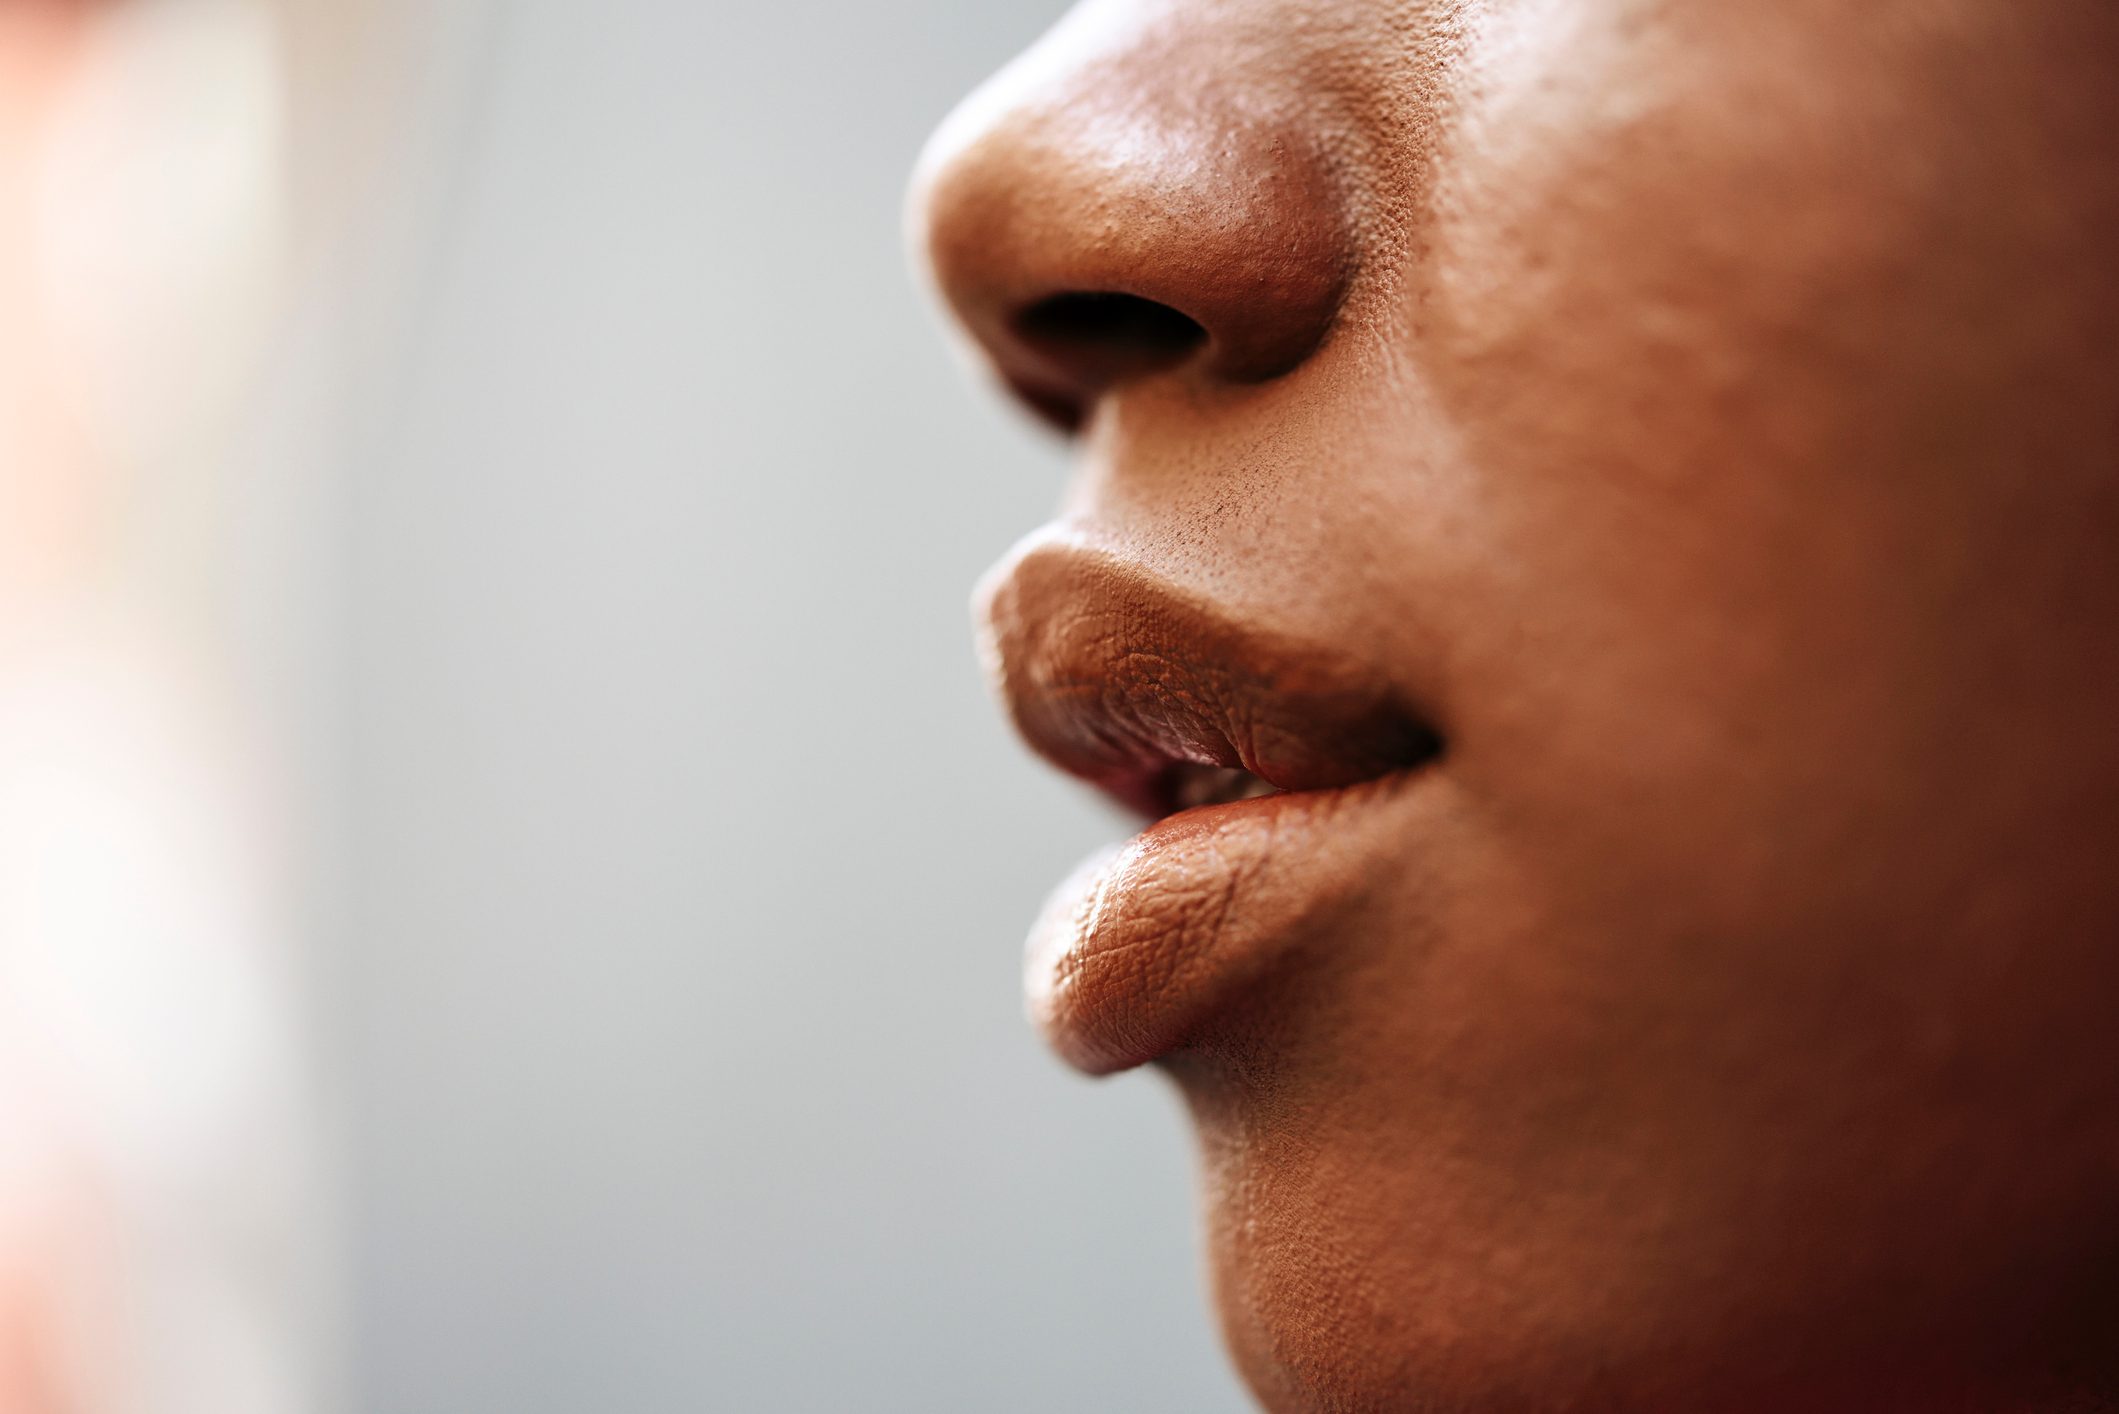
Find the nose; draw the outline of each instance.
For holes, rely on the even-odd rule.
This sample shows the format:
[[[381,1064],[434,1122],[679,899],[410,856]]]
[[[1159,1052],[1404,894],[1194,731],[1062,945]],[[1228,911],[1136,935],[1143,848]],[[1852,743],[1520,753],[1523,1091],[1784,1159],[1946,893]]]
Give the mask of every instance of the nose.
[[[1008,386],[1038,413],[1065,428],[1079,427],[1103,396],[1132,382],[1164,373],[1243,384],[1273,379],[1294,370],[1319,345],[1333,323],[1352,267],[1347,207],[1320,144],[1306,138],[1297,88],[1278,92],[1268,68],[1195,28],[1112,18],[1118,7],[1092,3],[960,106],[930,142],[915,182],[912,211],[937,287]]]

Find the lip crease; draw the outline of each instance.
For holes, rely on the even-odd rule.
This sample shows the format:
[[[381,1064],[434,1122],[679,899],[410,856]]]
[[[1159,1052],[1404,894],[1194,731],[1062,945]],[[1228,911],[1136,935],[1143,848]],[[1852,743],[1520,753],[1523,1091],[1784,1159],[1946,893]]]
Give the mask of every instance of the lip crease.
[[[1442,754],[1441,737],[1373,669],[1350,655],[1253,627],[1064,527],[1033,535],[990,574],[979,595],[988,667],[1017,729],[1039,755],[1146,817],[1144,831],[1088,859],[1048,900],[1026,947],[1026,995],[1031,1016],[1063,1059],[1090,1073],[1108,1073],[1152,1061],[1195,1043],[1226,1004],[1280,960],[1344,924],[1357,908],[1372,837],[1392,828],[1385,807]]]

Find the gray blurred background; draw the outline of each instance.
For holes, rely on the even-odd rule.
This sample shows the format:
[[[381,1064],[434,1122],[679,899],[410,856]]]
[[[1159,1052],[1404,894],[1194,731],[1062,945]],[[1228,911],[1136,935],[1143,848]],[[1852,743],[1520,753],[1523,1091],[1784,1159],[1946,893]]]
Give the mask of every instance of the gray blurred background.
[[[963,376],[900,249],[901,188],[920,141],[957,98],[1059,16],[1058,0],[828,0],[800,5],[522,0],[414,17],[426,70],[397,163],[395,258],[376,263],[347,317],[369,329],[331,457],[343,556],[320,740],[339,762],[329,926],[313,983],[343,1242],[342,1405],[369,1414],[695,1410],[1208,1411],[1246,1408],[1213,1337],[1198,1277],[1188,1142],[1176,1102],[1152,1076],[1089,1084],[1047,1059],[1019,1016],[1018,941],[1046,888],[1120,825],[1021,754],[985,697],[970,645],[966,596],[979,571],[1050,512],[1065,458]]]

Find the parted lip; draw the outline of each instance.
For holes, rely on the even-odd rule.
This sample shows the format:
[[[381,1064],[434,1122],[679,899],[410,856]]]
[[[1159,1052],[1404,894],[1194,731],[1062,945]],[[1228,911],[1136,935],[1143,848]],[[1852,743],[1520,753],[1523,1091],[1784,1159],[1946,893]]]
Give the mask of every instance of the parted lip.
[[[979,594],[983,646],[990,675],[1019,732],[1040,756],[1155,820],[1183,807],[1186,772],[1202,768],[1240,768],[1280,791],[1301,792],[1352,785],[1424,765],[1440,754],[1440,737],[1371,666],[1326,645],[1301,642],[1248,623],[1064,527],[1049,527],[1021,543],[984,581]]]
[[[985,646],[994,679],[1022,735],[1046,759],[1144,813],[1151,823],[1128,842],[1094,856],[1047,900],[1025,950],[1028,1014],[1063,1058],[1088,1073],[1108,1073],[1209,1044],[1232,1000],[1275,973],[1281,961],[1336,936],[1355,919],[1378,860],[1394,847],[1409,787],[1441,751],[1439,737],[1349,645],[1294,638],[1183,589],[1063,525],[1025,540],[982,587]]]

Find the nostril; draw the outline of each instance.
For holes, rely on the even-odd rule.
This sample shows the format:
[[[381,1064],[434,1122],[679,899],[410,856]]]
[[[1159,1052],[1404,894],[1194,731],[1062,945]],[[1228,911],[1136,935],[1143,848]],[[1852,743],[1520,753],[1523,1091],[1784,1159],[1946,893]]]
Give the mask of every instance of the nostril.
[[[1202,325],[1167,305],[1134,295],[1114,292],[1068,292],[1043,299],[1025,309],[1016,321],[1019,334],[1026,338],[1055,346],[1077,346],[1087,349],[1108,349],[1120,354],[1163,360],[1184,357],[1206,337]]]
[[[1206,340],[1206,331],[1198,322],[1164,303],[1116,291],[1066,292],[1039,300],[1021,311],[1013,321],[1013,334],[1051,367],[1090,395],[1122,380],[1156,372],[1183,362]]]
[[[1250,80],[1292,84],[1300,66],[1263,68],[1240,83],[1197,58],[1192,21],[1216,6],[1144,6],[1158,18],[1137,27],[1104,14],[1124,6],[1081,5],[1035,55],[953,114],[922,155],[911,215],[938,291],[993,373],[1031,410],[1062,429],[1079,429],[1106,403],[1180,382],[1197,392],[1268,383],[1295,372],[1325,343],[1365,245],[1334,124],[1317,124],[1318,100],[1301,86],[1257,88]]]

